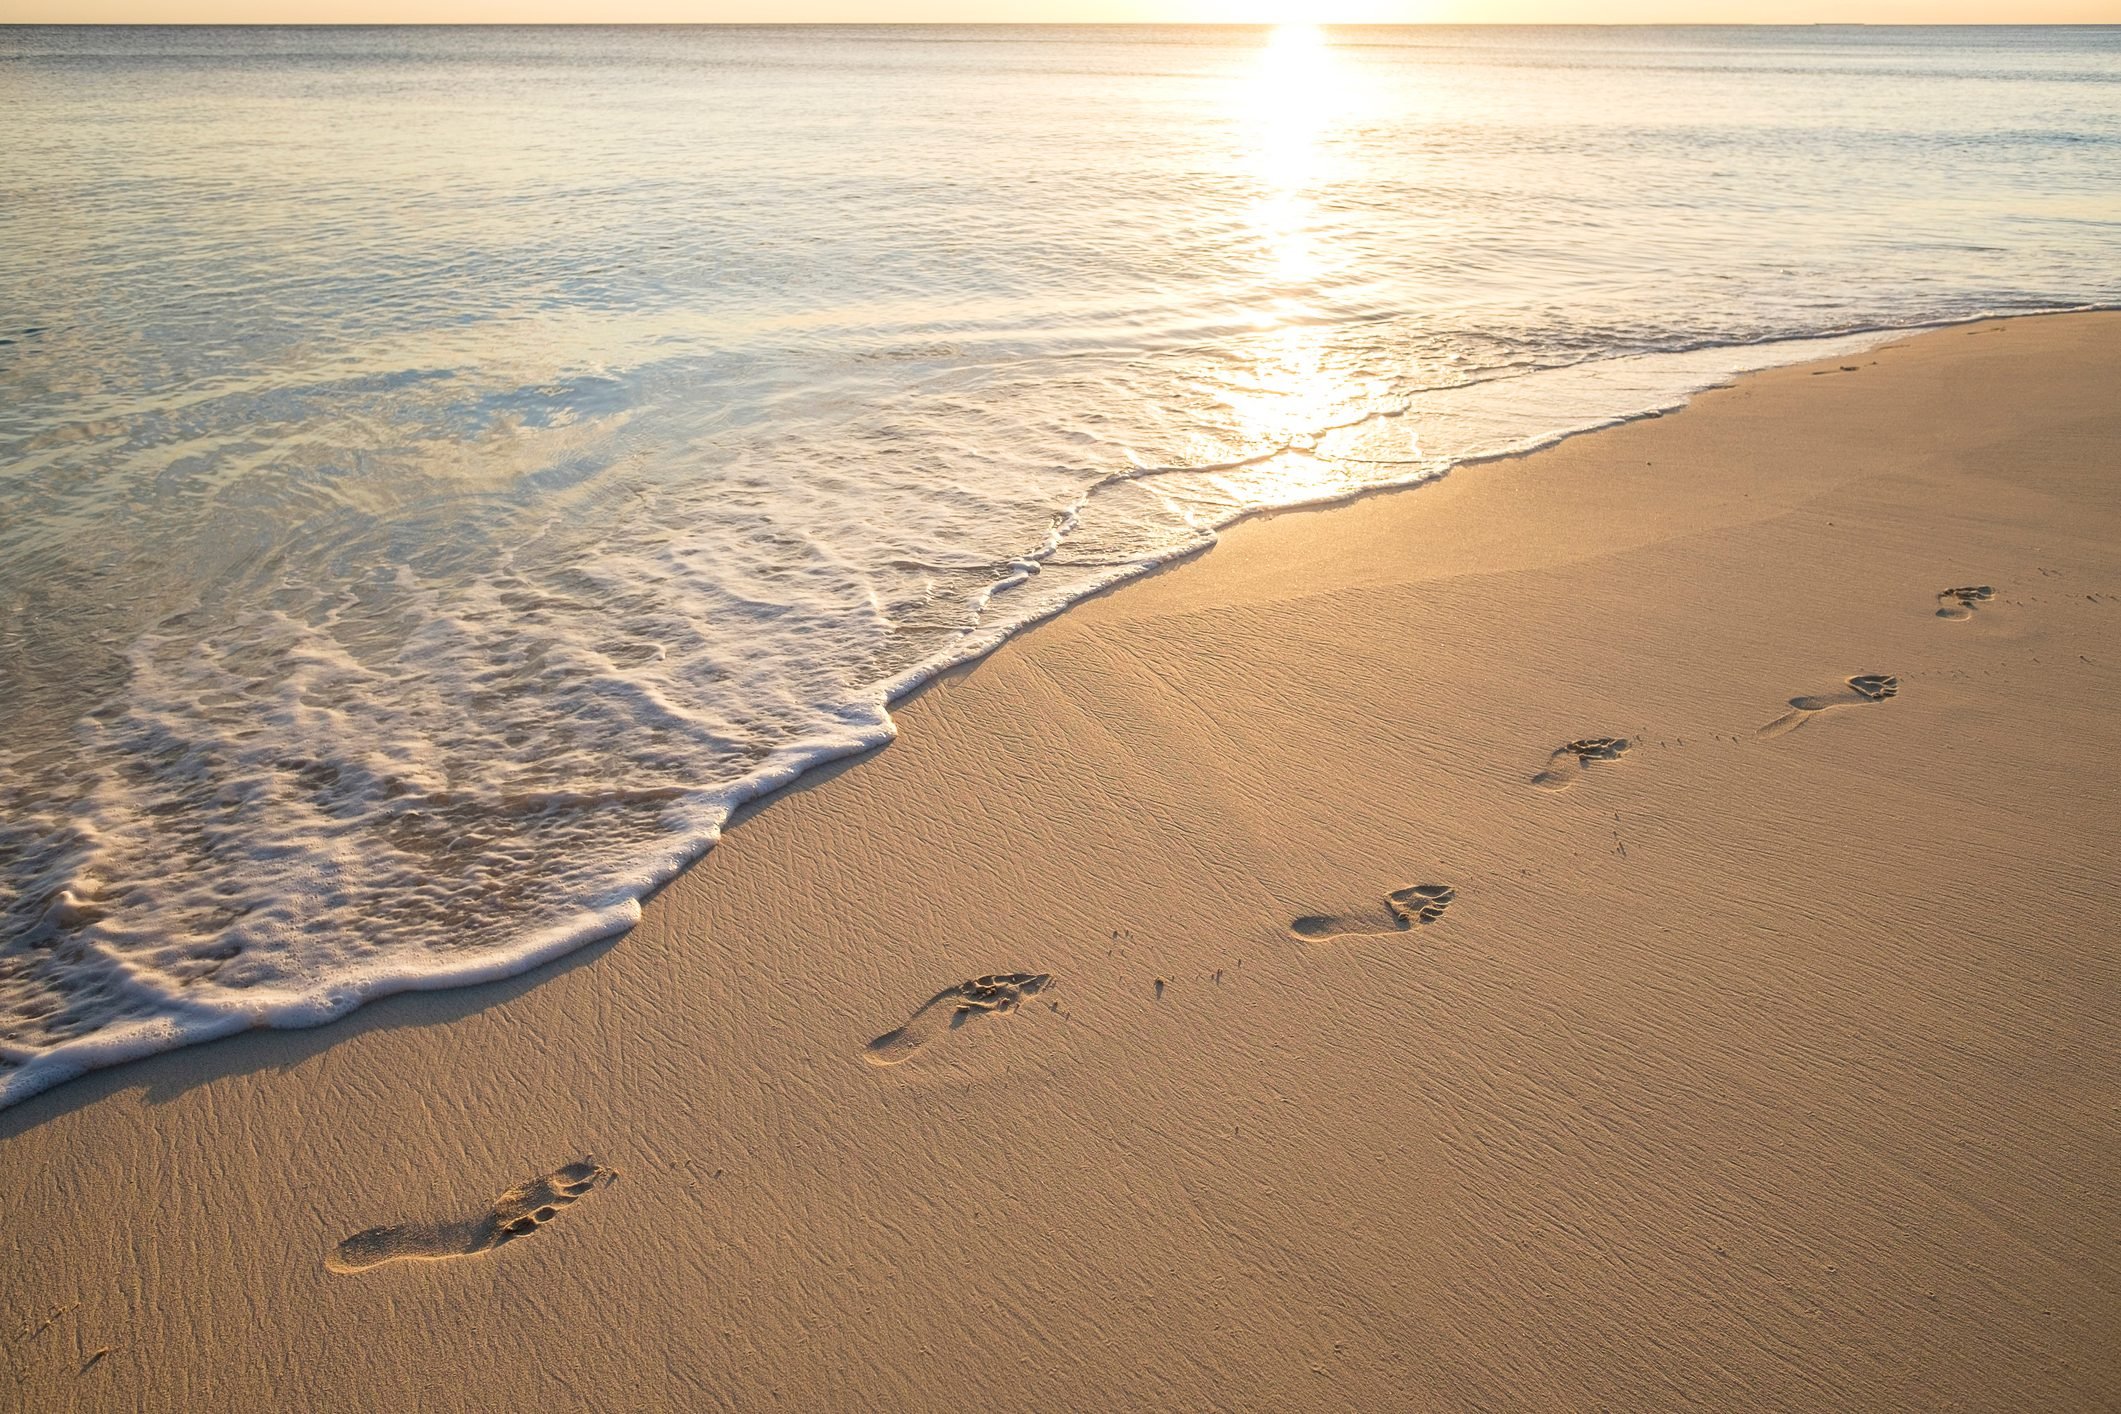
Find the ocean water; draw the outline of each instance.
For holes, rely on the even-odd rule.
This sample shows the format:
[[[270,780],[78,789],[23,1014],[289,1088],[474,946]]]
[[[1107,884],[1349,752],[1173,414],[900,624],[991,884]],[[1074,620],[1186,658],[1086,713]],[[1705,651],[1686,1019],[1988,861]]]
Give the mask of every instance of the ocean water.
[[[1983,315],[2121,303],[2121,29],[1247,29],[0,30],[0,1105],[94,1066],[255,1025],[313,1025],[387,991],[496,978],[627,926],[642,894],[708,847],[735,804],[888,735],[893,695],[1093,589],[1199,547],[1245,512],[1402,483],[1659,407],[1742,370],[1862,345],[1882,332]]]

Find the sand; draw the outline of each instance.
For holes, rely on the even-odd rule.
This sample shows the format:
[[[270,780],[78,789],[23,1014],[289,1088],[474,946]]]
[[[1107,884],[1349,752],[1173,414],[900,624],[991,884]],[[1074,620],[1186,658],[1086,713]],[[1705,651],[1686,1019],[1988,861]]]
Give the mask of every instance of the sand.
[[[1850,360],[1754,375],[1670,414],[1345,506],[1248,522],[1208,554],[1080,606],[904,704],[899,742],[775,799],[653,903],[633,934],[506,985],[391,1000],[314,1033],[257,1033],[87,1078],[0,1115],[0,1289],[12,1402],[34,1409],[479,1408],[2103,1408],[2121,1402],[2121,1088],[2114,908],[2121,769],[2121,317],[2088,314],[1945,329]]]

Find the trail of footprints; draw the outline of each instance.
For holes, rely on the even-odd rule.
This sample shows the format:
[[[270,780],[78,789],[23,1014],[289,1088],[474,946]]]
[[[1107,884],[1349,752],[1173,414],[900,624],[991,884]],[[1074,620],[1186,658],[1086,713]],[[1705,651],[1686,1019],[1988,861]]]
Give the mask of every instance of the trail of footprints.
[[[1402,889],[1385,897],[1385,913],[1317,914],[1295,918],[1290,931],[1313,942],[1348,937],[1381,936],[1438,920],[1456,895],[1449,886],[1431,884]],[[1757,730],[1761,738],[1774,738],[1795,730],[1823,712],[1842,707],[1882,703],[1897,695],[1900,685],[1895,675],[1865,672],[1845,679],[1841,688],[1790,698],[1787,711]],[[1598,763],[1617,761],[1633,744],[1627,738],[1602,736],[1573,739],[1554,749],[1544,767],[1531,777],[1531,784],[1548,791],[1565,791],[1578,783]],[[1991,585],[1948,588],[1937,595],[1940,618],[1965,619],[1995,596]]]
[[[440,1260],[481,1254],[531,1234],[617,1176],[614,1171],[586,1159],[513,1186],[498,1196],[487,1212],[460,1220],[375,1227],[345,1238],[326,1261],[332,1272],[354,1273],[405,1260]],[[1010,1015],[1054,983],[1048,973],[1010,972],[978,976],[940,990],[899,1026],[866,1043],[864,1058],[875,1067],[898,1067],[977,1019]],[[1421,883],[1390,892],[1375,907],[1300,916],[1289,925],[1294,936],[1313,942],[1402,934],[1440,921],[1455,901],[1456,889],[1441,883]],[[1886,702],[1899,692],[1896,676],[1867,672],[1847,678],[1842,688],[1789,699],[1790,710],[1758,729],[1761,738],[1784,736],[1829,709]],[[1575,785],[1598,763],[1617,761],[1632,745],[1626,737],[1584,737],[1561,744],[1530,782],[1544,790],[1561,791]],[[1961,586],[1939,592],[1939,618],[1964,619],[1995,596],[1992,586]]]
[[[867,1043],[865,1058],[877,1067],[901,1065],[977,1016],[1009,1013],[1052,982],[1048,974],[1012,973],[984,976],[944,989],[919,1008],[907,1022]],[[1420,883],[1389,892],[1376,905],[1300,916],[1290,922],[1290,933],[1309,942],[1393,936],[1439,922],[1456,899],[1455,887],[1441,883]],[[1798,728],[1819,714],[1840,707],[1882,703],[1898,694],[1898,679],[1890,674],[1865,673],[1846,678],[1841,688],[1790,698],[1786,712],[1758,730],[1761,738],[1777,737]],[[1556,792],[1568,790],[1601,764],[1618,761],[1634,745],[1628,737],[1589,736],[1567,741],[1553,750],[1544,766],[1529,779],[1535,787]],[[1992,586],[1963,586],[1939,593],[1939,617],[1964,618],[1995,595]],[[1158,978],[1156,992],[1161,997],[1165,980]]]

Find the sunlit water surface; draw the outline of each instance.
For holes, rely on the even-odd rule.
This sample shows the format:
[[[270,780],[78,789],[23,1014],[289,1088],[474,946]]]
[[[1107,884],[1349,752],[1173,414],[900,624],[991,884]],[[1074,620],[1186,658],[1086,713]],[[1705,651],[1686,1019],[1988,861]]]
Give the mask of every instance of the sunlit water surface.
[[[891,694],[1085,592],[1193,547],[1243,511],[1435,476],[1455,463],[1661,406],[1735,371],[1828,349],[1783,341],[2121,299],[2121,31],[1295,30],[0,31],[0,1104],[104,1062],[251,1025],[314,1023],[384,991],[499,976],[627,924],[642,893],[708,846],[735,802],[886,735]]]

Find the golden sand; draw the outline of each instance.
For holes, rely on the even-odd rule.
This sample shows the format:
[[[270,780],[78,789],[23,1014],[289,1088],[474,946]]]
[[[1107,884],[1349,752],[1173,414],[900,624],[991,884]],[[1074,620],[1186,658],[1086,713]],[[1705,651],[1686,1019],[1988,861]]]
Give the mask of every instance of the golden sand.
[[[2121,317],[2091,314],[1946,329],[1854,361],[1754,375],[1681,411],[1347,506],[1247,523],[1207,555],[1076,608],[906,704],[896,745],[778,798],[654,902],[634,934],[509,985],[391,1000],[317,1033],[258,1033],[85,1079],[0,1116],[0,1257],[11,1390],[26,1408],[1677,1408],[2095,1408],[2121,1391],[2121,1068],[2114,847],[2121,809]],[[485,1240],[574,1164],[625,1173],[524,1241]]]

